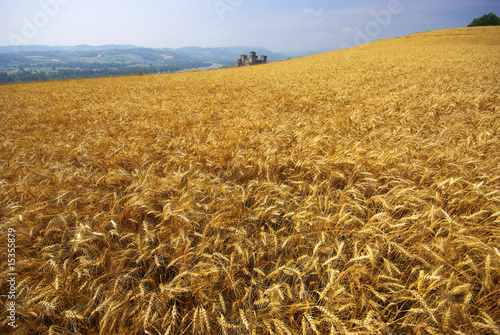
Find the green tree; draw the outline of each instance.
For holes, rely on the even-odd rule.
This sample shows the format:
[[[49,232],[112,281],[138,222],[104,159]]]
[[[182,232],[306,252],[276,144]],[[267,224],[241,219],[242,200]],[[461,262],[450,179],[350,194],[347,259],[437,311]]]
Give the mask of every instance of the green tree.
[[[492,13],[488,14],[486,14],[479,18],[474,19],[472,23],[468,25],[468,27],[483,26],[495,26],[500,25],[500,19],[496,14]]]

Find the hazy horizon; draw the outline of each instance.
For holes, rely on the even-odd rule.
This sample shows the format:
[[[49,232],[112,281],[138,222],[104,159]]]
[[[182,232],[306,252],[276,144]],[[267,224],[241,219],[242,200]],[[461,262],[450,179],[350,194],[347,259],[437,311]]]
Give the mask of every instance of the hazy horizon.
[[[375,0],[367,1],[354,0],[350,2],[319,0],[312,1],[278,0],[272,2],[240,0],[155,0],[145,1],[129,0],[87,1],[77,0],[0,0],[0,46],[33,45],[62,46],[124,44],[153,48],[210,47],[256,46],[266,48],[274,52],[299,52],[313,50],[334,50],[382,39],[397,37],[430,30],[465,27],[475,18],[491,12],[500,13],[500,2],[495,0],[466,0],[459,3],[450,0],[436,1]]]

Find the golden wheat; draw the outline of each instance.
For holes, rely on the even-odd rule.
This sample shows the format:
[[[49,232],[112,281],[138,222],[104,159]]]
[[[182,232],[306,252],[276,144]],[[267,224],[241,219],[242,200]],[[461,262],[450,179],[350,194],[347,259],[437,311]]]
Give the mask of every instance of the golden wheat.
[[[500,29],[492,27],[435,31],[382,41],[350,49],[253,67],[189,73],[0,86],[0,230],[5,237],[8,228],[16,228],[17,259],[17,333],[134,334],[500,334],[500,83]],[[2,254],[1,292],[7,289],[7,258]],[[10,331],[5,307],[0,313],[1,332]]]

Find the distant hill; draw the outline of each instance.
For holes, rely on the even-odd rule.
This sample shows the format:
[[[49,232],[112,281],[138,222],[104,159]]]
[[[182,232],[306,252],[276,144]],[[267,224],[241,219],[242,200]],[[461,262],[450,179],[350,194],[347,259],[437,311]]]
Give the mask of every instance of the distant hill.
[[[32,46],[14,46],[0,47],[0,83],[22,82],[44,80],[99,77],[120,75],[174,72],[184,70],[224,67],[232,67],[241,54],[247,54],[251,51],[256,51],[259,55],[266,54],[269,62],[290,58],[291,56],[273,52],[265,48],[244,46],[212,48],[188,47],[175,49],[169,48],[154,49],[131,45],[112,45],[92,46],[88,45],[66,46],[52,46],[34,45]]]
[[[170,59],[169,63],[176,62],[172,59],[184,61],[200,61],[217,63],[226,65],[233,64],[241,54],[247,54],[251,51],[256,51],[258,55],[263,54],[267,55],[269,61],[273,61],[280,60],[292,57],[292,55],[276,53],[261,47],[242,46],[232,47],[204,48],[195,46],[178,48],[148,48],[131,45],[112,45],[92,46],[88,45],[66,46],[53,46],[32,45],[28,46],[6,46],[0,47],[0,54],[15,54],[19,56],[46,56],[46,53],[50,53],[50,57],[57,56],[67,56],[69,52],[75,60],[89,62],[87,54],[78,54],[82,52],[95,51],[106,51],[115,55],[121,54],[125,59],[131,52],[136,56],[146,56],[147,61],[156,60],[161,64],[166,59]],[[0,63],[0,67],[6,64]],[[165,58],[165,55],[174,57],[169,57]],[[86,59],[77,59],[82,57]]]

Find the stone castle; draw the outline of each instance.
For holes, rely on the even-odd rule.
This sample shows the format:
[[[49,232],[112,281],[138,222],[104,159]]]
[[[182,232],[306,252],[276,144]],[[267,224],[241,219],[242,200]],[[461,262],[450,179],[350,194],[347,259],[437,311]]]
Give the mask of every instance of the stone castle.
[[[266,55],[262,55],[261,54],[260,59],[258,59],[255,51],[251,51],[249,55],[250,56],[245,55],[241,55],[240,59],[238,59],[236,63],[236,67],[252,65],[260,64],[264,64],[267,63],[267,57]]]

